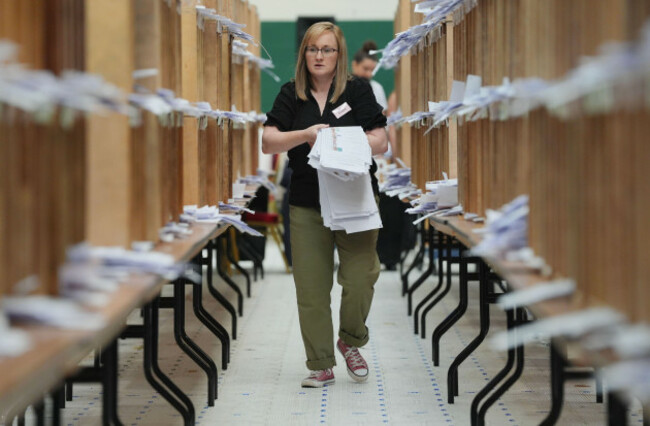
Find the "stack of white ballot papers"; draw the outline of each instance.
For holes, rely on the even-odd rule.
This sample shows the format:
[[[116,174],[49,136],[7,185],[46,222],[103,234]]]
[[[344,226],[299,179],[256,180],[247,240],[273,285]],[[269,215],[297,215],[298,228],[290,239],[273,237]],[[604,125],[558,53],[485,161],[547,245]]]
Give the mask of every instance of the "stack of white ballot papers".
[[[361,127],[333,127],[320,130],[315,143],[309,155],[309,164],[317,170],[319,182],[321,212],[325,226],[333,230],[344,230],[348,233],[352,233],[381,228],[382,224],[372,188],[369,168],[372,163],[371,149],[366,135]]]

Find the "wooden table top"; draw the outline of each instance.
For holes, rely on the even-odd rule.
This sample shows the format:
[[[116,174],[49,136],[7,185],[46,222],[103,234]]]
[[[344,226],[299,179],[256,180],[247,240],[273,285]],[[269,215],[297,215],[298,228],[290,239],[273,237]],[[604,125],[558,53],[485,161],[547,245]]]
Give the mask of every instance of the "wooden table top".
[[[78,367],[79,362],[93,350],[109,343],[125,328],[128,315],[134,310],[141,307],[158,295],[166,281],[162,278],[152,275],[138,274],[121,283],[116,291],[110,295],[109,303],[97,310],[106,320],[106,325],[99,331],[65,330],[45,325],[19,325],[18,328],[28,333],[33,342],[33,347],[26,353],[17,357],[8,357],[0,358],[0,419],[10,408],[14,414],[23,410],[29,405],[41,399],[59,385],[65,377],[73,373]],[[170,254],[179,262],[189,261],[200,252],[210,240],[225,232],[228,226],[209,224],[191,224],[192,233],[186,237],[169,243],[159,242],[153,250]]]
[[[502,278],[507,281],[510,287],[514,290],[523,289],[543,282],[547,282],[557,277],[544,276],[539,272],[519,262],[510,262],[503,259],[489,258],[484,258],[485,262]],[[601,301],[589,300],[580,293],[576,292],[570,296],[555,298],[527,306],[536,318],[546,318],[561,315],[591,307],[604,305]],[[481,228],[485,225],[466,220],[461,216],[435,217],[430,218],[429,223],[437,230],[458,239],[462,244],[469,248],[478,244],[484,235],[473,231]],[[579,342],[560,339],[562,343],[567,345],[567,350],[570,355],[573,364],[581,365],[602,366],[617,360],[611,351],[593,352],[583,347]]]

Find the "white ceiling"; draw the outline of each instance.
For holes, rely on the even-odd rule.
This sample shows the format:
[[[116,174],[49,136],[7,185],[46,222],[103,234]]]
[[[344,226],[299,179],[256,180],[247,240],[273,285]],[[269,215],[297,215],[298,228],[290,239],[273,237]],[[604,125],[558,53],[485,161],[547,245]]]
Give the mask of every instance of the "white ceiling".
[[[257,6],[261,21],[295,21],[298,16],[333,16],[338,20],[344,21],[349,20],[394,20],[399,0],[273,0],[249,0],[249,2]]]

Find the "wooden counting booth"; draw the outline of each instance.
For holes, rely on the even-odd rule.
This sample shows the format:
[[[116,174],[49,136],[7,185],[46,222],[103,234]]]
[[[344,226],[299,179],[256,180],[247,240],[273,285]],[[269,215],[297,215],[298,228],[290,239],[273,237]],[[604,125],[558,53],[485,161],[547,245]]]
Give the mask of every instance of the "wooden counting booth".
[[[221,18],[243,25],[255,41],[260,39],[260,23],[255,7],[243,0],[31,0],[18,2],[0,1],[0,40],[15,43],[17,56],[0,57],[0,84],[4,90],[15,84],[51,84],[58,94],[31,105],[9,95],[0,96],[0,197],[0,299],[41,294],[57,298],[60,292],[58,270],[66,261],[66,250],[78,243],[129,248],[134,241],[153,241],[156,250],[171,255],[178,262],[199,261],[205,247],[212,256],[215,238],[223,233],[227,226],[194,224],[190,238],[161,243],[158,232],[166,223],[178,221],[184,205],[215,205],[232,197],[231,183],[257,171],[258,123],[251,120],[236,123],[221,114],[234,108],[241,113],[260,110],[260,70],[251,61],[233,59],[232,44],[235,36]],[[116,401],[117,355],[115,339],[125,333],[145,339],[145,346],[157,343],[157,313],[160,291],[167,281],[160,277],[136,274],[119,285],[106,305],[93,309],[105,318],[105,326],[93,331],[65,330],[44,324],[16,326],[32,340],[31,348],[21,356],[0,356],[0,422],[21,421],[25,409],[32,404],[40,423],[45,406],[54,408],[51,417],[57,425],[64,402],[62,386],[67,379],[69,395],[75,380],[101,382],[104,387],[104,423],[119,423]],[[163,395],[183,413],[184,424],[194,424],[194,409],[186,395],[174,390]],[[126,317],[135,309],[144,309],[145,325],[136,332],[126,327]],[[94,370],[78,369],[79,362],[94,351],[102,352],[102,365]],[[203,317],[226,343],[229,338],[226,329]],[[197,6],[214,10],[215,19],[204,19]],[[260,55],[259,46],[250,44],[251,54]],[[216,399],[216,368],[212,368],[214,393]],[[145,358],[145,370],[158,361]],[[182,293],[175,298],[184,298],[184,286],[175,282]],[[19,63],[28,75],[16,72]],[[212,360],[203,358],[203,365],[213,365]],[[203,114],[196,105],[208,105]],[[52,404],[43,404],[51,395]]]
[[[537,320],[593,307],[608,307],[624,314],[631,323],[648,323],[650,236],[647,214],[650,192],[644,172],[650,153],[646,140],[648,121],[647,80],[623,80],[622,89],[603,88],[599,98],[586,93],[557,108],[532,107],[524,114],[507,114],[508,102],[496,103],[485,117],[474,120],[452,118],[431,130],[432,119],[402,126],[398,133],[402,156],[413,170],[412,181],[423,190],[425,182],[442,179],[443,171],[458,179],[459,202],[465,212],[484,217],[488,209],[496,210],[521,194],[529,195],[528,244],[549,266],[545,275],[531,269],[526,275],[501,260],[487,259],[487,267],[505,279],[511,291],[531,284],[566,277],[576,280],[577,289],[571,297],[529,305]],[[587,58],[605,54],[607,43],[641,43],[643,25],[650,15],[649,1],[587,0],[530,0],[512,1],[482,0],[464,2],[399,61],[396,76],[396,91],[404,116],[428,109],[427,101],[437,102],[450,100],[453,80],[465,82],[470,74],[482,78],[482,86],[496,86],[534,77],[553,85],[563,81]],[[433,219],[430,224],[437,232],[450,235],[469,249],[482,239],[471,230],[481,226],[459,217]],[[542,424],[555,424],[562,402],[563,373],[556,362],[553,372],[552,410]],[[422,22],[423,14],[414,12],[410,1],[402,0],[396,15],[396,34]],[[583,348],[569,361],[600,368],[617,360]],[[625,424],[615,398],[609,400],[609,424]],[[480,394],[472,405],[472,424],[483,424],[486,408],[479,414]],[[554,351],[566,355],[562,339],[554,339]],[[450,402],[455,398],[451,389]]]

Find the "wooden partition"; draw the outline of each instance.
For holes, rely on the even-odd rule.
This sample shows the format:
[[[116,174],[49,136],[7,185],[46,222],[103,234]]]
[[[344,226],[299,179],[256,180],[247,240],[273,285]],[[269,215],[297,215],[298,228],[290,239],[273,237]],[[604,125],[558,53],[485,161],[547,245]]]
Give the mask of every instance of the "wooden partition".
[[[58,108],[53,111],[49,118],[37,117],[7,105],[0,105],[0,218],[0,273],[4,277],[0,286],[0,295],[13,292],[15,283],[29,277],[36,277],[41,284],[33,292],[47,294],[57,294],[57,268],[64,261],[66,247],[84,239],[86,216],[86,126],[81,114],[70,115],[68,111]],[[0,39],[12,40],[19,48],[17,61],[29,68],[41,68],[57,73],[64,69],[82,69],[84,62],[83,42],[76,40],[84,34],[83,20],[79,23],[76,18],[84,13],[83,1],[54,1],[49,3],[46,11],[38,2],[0,2]],[[56,48],[60,44],[68,45],[69,49]],[[46,20],[51,12],[59,12]]]
[[[71,125],[64,128],[58,123],[41,124],[34,122],[34,116],[4,106],[3,117],[0,121],[0,130],[3,136],[0,145],[2,177],[0,185],[0,205],[2,220],[0,234],[2,241],[0,268],[5,278],[0,286],[0,294],[12,292],[14,283],[31,276],[38,278],[41,284],[35,291],[39,293],[57,294],[57,269],[64,259],[66,247],[82,240],[85,214],[84,197],[85,180],[84,175],[84,125],[82,120],[75,120]]]
[[[244,111],[261,111],[262,107],[262,100],[261,96],[262,90],[260,74],[260,69],[249,61],[247,69],[244,69]],[[259,164],[259,144],[258,142],[260,125],[256,123],[246,126],[246,132],[243,143],[244,147],[243,160],[241,167],[243,175],[255,174]],[[257,12],[257,8],[252,4],[248,6],[248,28],[250,28],[250,33],[257,41],[262,39],[260,20]],[[261,57],[261,49],[258,42],[257,46],[253,45],[248,48],[256,57]]]
[[[210,103],[210,109],[218,109],[217,89],[220,73],[220,45],[217,30],[217,21],[205,20],[203,24],[203,30],[199,29],[198,39],[199,43],[199,79],[198,95],[201,101]],[[220,129],[215,120],[209,120],[206,126],[199,131],[199,174],[203,179],[199,178],[200,186],[199,204],[215,204],[221,195],[218,183],[219,177],[217,156],[218,149],[217,142]],[[217,10],[217,0],[205,2],[205,7]],[[194,11],[196,27],[196,12]]]
[[[199,98],[199,88],[202,77],[202,69],[200,63],[202,57],[201,32],[197,25],[197,17],[196,6],[199,1],[183,1],[180,5],[180,14],[181,54],[180,58],[181,68],[181,83],[180,96],[190,102],[196,102],[203,98]],[[182,140],[183,181],[182,194],[183,205],[198,204],[205,204],[205,190],[204,186],[205,180],[201,178],[205,169],[200,165],[205,156],[200,155],[199,138],[199,123],[196,117],[183,117]]]
[[[232,123],[228,120],[224,120],[221,125],[220,142],[218,145],[218,151],[220,156],[219,167],[219,193],[222,199],[230,198],[232,191],[232,182],[233,170],[232,163],[233,149],[232,132],[231,134]],[[231,81],[232,53],[231,35],[224,30],[219,34],[220,50],[220,76],[217,87],[218,99],[218,108],[221,110],[230,110],[232,105]],[[221,16],[233,16],[234,0],[219,0],[217,11]]]
[[[410,99],[411,87],[411,62],[408,57],[402,58],[395,72],[395,78],[396,80],[395,89],[398,105],[402,112],[403,116],[409,116],[412,112]],[[397,151],[396,156],[401,158],[407,165],[412,166],[411,131],[411,126],[400,126],[396,128],[397,145]],[[407,0],[400,0],[398,7],[394,26],[394,30],[396,34],[406,30],[411,26],[411,8],[412,4]]]
[[[99,75],[122,92],[116,109],[90,114],[75,113],[66,108],[56,108],[49,119],[38,118],[8,105],[0,105],[0,243],[0,294],[12,293],[16,282],[33,275],[41,282],[35,293],[57,294],[57,268],[65,260],[65,248],[82,240],[99,245],[119,245],[128,247],[133,240],[157,240],[159,227],[169,220],[177,220],[184,204],[215,204],[229,197],[234,176],[249,174],[256,166],[256,132],[252,126],[237,136],[229,120],[203,119],[208,128],[199,130],[199,119],[176,112],[159,117],[143,109],[139,111],[139,122],[126,114],[127,95],[134,92],[152,94],[164,88],[191,102],[207,101],[212,109],[230,110],[233,102],[240,111],[259,110],[259,69],[246,63],[238,67],[232,65],[232,35],[223,27],[219,33],[216,21],[206,20],[203,30],[197,26],[197,5],[201,3],[238,22],[247,23],[246,29],[259,40],[259,19],[254,8],[239,0],[188,1],[184,0],[54,0],[46,2],[30,0],[20,2],[0,1],[0,39],[8,39],[20,46],[18,61],[31,70],[49,70],[61,77],[63,70],[76,70]],[[147,76],[134,79],[134,71],[150,70]],[[236,162],[232,156],[236,145]],[[250,49],[258,55],[257,46]]]
[[[245,70],[248,65],[248,59],[234,57],[232,61],[230,80],[230,84],[231,104],[239,111],[245,111],[244,97],[245,87]],[[246,129],[246,126],[238,124],[231,127],[232,159],[232,170],[233,176],[241,175],[244,147],[243,148]],[[233,16],[235,21],[244,24],[248,24],[248,17],[244,10],[246,5],[242,0],[235,0],[232,5],[233,9]]]
[[[158,231],[163,221],[162,188],[163,175],[162,158],[162,127],[157,117],[148,111],[142,111],[141,122],[131,127],[131,190],[130,194],[131,220],[131,240],[156,240]],[[151,93],[162,87],[162,61],[163,49],[161,41],[163,26],[163,7],[167,7],[164,3],[154,0],[138,0],[133,2],[135,47],[134,52],[134,70],[156,70],[149,74],[134,81],[135,85]]]
[[[445,23],[433,34],[416,47],[417,54],[404,57],[400,60],[396,73],[396,88],[399,106],[406,117],[417,111],[429,111],[428,102],[448,100],[451,89],[453,66],[453,37],[448,35],[453,29],[453,24],[450,20]],[[397,129],[398,149],[396,155],[413,167],[412,181],[422,188],[427,181],[443,179],[443,173],[453,178],[457,176],[456,151],[456,124],[429,129],[433,124],[433,120],[428,119],[423,122],[417,122],[412,126],[401,126]],[[400,1],[395,23],[395,32],[402,32],[410,26],[421,24],[422,14],[415,14],[410,1]]]
[[[648,276],[650,228],[644,214],[650,201],[650,190],[643,175],[644,161],[650,158],[644,136],[648,131],[648,113],[643,105],[596,115],[582,111],[577,104],[569,106],[576,111],[567,118],[561,118],[540,107],[525,116],[497,120],[498,108],[491,111],[493,118],[459,123],[457,142],[450,142],[458,151],[459,197],[465,211],[484,215],[487,209],[497,209],[520,194],[530,195],[529,245],[552,266],[553,277],[574,277],[584,298],[594,304],[607,303],[637,321],[649,321],[648,301],[649,286],[643,278]],[[579,65],[582,57],[597,54],[607,42],[639,39],[642,25],[650,15],[650,1],[596,0],[518,0],[512,1],[483,0],[431,46],[410,57],[403,58],[397,76],[397,89],[404,114],[425,110],[423,94],[431,101],[446,100],[450,94],[440,96],[445,70],[456,80],[465,81],[470,74],[481,76],[483,85],[501,86],[503,79],[538,77],[551,82],[564,76]],[[425,180],[435,178],[439,165],[445,163],[445,153],[439,150],[439,141],[448,138],[443,127],[429,137],[421,137],[422,128],[412,127],[410,139],[414,180],[421,188]],[[404,64],[411,64],[410,81],[403,77]],[[396,17],[396,24],[404,21],[402,4]],[[404,103],[404,92],[411,95],[410,105]],[[409,146],[409,140],[402,140],[402,146]]]

